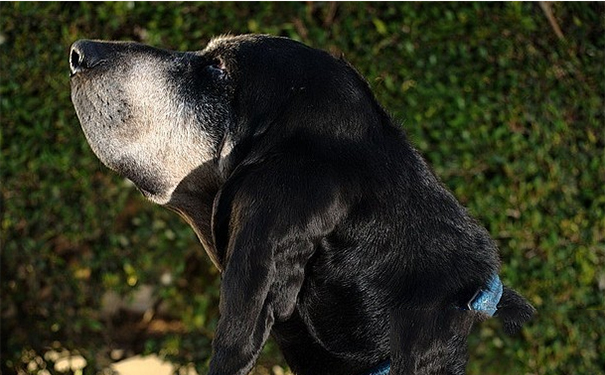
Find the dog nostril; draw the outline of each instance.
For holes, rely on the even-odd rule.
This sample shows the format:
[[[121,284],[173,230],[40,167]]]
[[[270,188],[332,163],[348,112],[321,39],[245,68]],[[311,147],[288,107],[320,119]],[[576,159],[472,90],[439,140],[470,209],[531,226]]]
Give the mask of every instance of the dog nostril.
[[[81,68],[81,55],[75,48],[71,50],[70,61],[70,69],[72,74],[74,74],[80,70]]]

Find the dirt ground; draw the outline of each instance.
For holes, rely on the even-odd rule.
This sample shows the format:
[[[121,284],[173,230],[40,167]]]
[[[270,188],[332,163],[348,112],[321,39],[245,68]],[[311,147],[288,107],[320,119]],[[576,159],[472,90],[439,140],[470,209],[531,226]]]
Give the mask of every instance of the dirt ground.
[[[161,361],[157,356],[150,355],[144,357],[136,356],[116,363],[111,367],[121,375],[172,375],[175,367],[169,363]],[[181,375],[198,375],[193,369],[190,369],[185,373],[181,371]]]

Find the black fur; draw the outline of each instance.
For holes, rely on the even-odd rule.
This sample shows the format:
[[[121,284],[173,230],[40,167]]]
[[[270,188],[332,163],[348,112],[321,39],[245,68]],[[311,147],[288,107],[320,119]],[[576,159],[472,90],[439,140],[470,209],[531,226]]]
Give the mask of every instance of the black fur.
[[[246,36],[225,39],[198,56],[226,75],[210,84],[186,79],[182,96],[193,99],[209,88],[223,91],[215,97],[227,96],[231,120],[221,136],[234,147],[230,154],[216,158],[218,182],[204,191],[213,198],[210,242],[224,271],[222,275],[220,317],[213,346],[215,351],[209,368],[212,375],[248,374],[270,333],[274,336],[292,370],[299,375],[360,375],[389,358],[392,363],[391,374],[463,374],[467,359],[466,339],[474,322],[487,318],[483,313],[460,309],[499,269],[498,250],[486,230],[478,224],[443,186],[392,119],[376,101],[366,81],[345,61],[285,38]],[[533,308],[515,292],[506,287],[497,313],[508,331],[514,331],[533,315]]]

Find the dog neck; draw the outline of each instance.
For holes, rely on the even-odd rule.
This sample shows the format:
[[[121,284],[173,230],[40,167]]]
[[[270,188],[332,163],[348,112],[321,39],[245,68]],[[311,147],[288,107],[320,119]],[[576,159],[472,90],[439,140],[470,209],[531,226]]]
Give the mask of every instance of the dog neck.
[[[213,211],[213,203],[216,195],[222,183],[221,179],[216,171],[216,166],[212,165],[203,165],[192,172],[181,181],[173,193],[171,199],[165,206],[178,213],[192,228],[196,234],[206,252],[217,269],[222,272],[223,267],[219,259],[218,253],[213,241],[211,224]]]

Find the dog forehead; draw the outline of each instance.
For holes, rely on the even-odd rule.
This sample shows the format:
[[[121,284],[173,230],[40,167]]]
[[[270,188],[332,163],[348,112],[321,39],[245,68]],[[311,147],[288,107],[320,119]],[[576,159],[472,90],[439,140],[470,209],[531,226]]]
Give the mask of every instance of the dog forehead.
[[[204,51],[211,51],[219,49],[228,49],[235,48],[243,44],[250,43],[254,43],[260,41],[264,39],[271,38],[271,36],[259,34],[252,34],[236,35],[225,34],[215,37],[213,37],[207,45]]]
[[[269,55],[273,55],[277,52],[297,46],[299,43],[287,38],[261,34],[246,34],[234,36],[230,35],[225,35],[213,38],[200,53],[200,54],[214,58],[235,62],[250,62],[250,59],[254,60],[260,58],[265,58]]]

